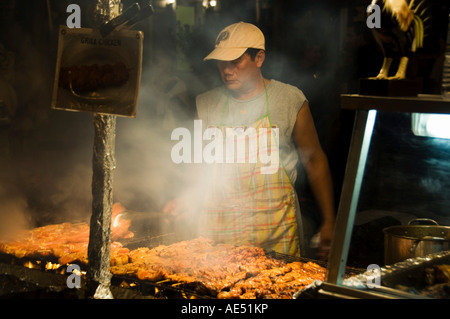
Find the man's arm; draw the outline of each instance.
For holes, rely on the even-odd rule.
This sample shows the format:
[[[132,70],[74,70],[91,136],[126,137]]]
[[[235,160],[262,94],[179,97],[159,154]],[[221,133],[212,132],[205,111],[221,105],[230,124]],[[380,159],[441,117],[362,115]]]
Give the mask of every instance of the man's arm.
[[[335,214],[334,194],[330,170],[327,157],[322,148],[319,141],[313,119],[310,110],[309,105],[306,101],[298,113],[293,132],[293,137],[299,151],[300,157],[307,174],[308,180],[318,205],[322,213],[323,222],[320,228],[321,240],[319,251],[319,258],[324,259],[328,258],[328,253],[332,238],[334,228]]]

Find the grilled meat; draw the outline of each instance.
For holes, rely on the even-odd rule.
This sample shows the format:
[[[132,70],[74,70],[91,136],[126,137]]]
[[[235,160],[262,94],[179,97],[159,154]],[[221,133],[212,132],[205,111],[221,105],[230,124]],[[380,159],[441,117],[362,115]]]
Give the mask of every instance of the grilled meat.
[[[255,276],[239,282],[227,291],[223,291],[218,294],[218,298],[223,299],[253,299],[262,298],[271,299],[275,298],[280,299],[291,299],[294,293],[297,292],[317,279],[322,281],[325,279],[326,271],[323,267],[311,262],[306,263],[298,262],[293,262],[276,268],[263,270]]]
[[[87,263],[87,252],[88,248],[90,227],[87,223],[67,223],[53,224],[21,231],[6,238],[0,239],[0,252],[16,256],[18,259],[23,257],[40,259],[41,258],[53,257],[57,258],[60,264],[67,264],[76,261],[83,263]],[[128,261],[128,249],[122,247],[121,243],[115,241],[111,245],[112,264],[122,264]],[[131,238],[134,234],[128,230],[129,222],[122,222],[111,229],[111,238],[114,240],[121,238]],[[114,204],[112,215],[113,219],[122,211],[123,207],[119,204]]]
[[[220,298],[239,298],[243,299],[256,298],[292,298],[293,294],[312,282],[316,279],[324,280],[326,271],[323,267],[311,262],[306,263],[298,262],[288,263],[267,256],[262,249],[255,247],[239,247],[223,244],[215,244],[212,240],[202,237],[192,240],[179,242],[168,246],[162,245],[152,249],[146,248],[140,248],[130,251],[129,256],[130,263],[111,267],[111,273],[118,275],[125,275],[133,276],[141,280],[157,281],[162,280],[189,285],[196,284],[206,289],[213,296]]]
[[[194,287],[211,296],[221,298],[291,298],[293,294],[316,279],[324,280],[326,269],[312,262],[305,263],[297,262],[290,263],[267,256],[262,248],[243,246],[238,247],[226,244],[217,244],[210,239],[201,237],[191,240],[182,241],[171,245],[161,245],[151,249],[147,247],[138,248],[131,251],[118,242],[111,243],[111,273],[117,276],[124,276],[144,281],[158,282],[163,281],[183,287]],[[0,251],[18,257],[40,258],[56,257],[59,264],[81,263],[88,264],[87,255],[89,236],[89,226],[82,223],[78,224],[64,223],[63,224],[51,225],[24,231],[9,241],[0,241]],[[115,214],[121,211],[121,206],[115,206]],[[123,229],[118,234],[128,234]]]

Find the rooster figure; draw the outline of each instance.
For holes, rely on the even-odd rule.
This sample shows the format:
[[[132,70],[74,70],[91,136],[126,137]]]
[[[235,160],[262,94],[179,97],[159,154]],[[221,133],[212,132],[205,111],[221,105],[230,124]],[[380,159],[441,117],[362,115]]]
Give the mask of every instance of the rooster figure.
[[[372,12],[372,8],[377,4],[381,9],[381,28],[372,28],[373,34],[382,51],[384,58],[383,63],[378,75],[372,79],[391,79],[400,80],[405,79],[408,63],[411,56],[417,49],[423,46],[424,33],[425,25],[430,18],[425,0],[416,3],[414,0],[373,0],[367,11],[368,13]],[[391,65],[394,59],[400,59],[397,71],[394,76],[389,76]]]

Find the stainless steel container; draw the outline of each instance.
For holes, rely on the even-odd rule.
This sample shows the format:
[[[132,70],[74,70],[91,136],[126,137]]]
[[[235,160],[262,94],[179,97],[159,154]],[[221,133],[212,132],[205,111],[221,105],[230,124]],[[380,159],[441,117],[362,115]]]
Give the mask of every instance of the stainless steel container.
[[[385,264],[388,265],[410,258],[418,257],[422,257],[429,254],[447,250],[450,250],[450,227],[446,226],[441,226],[435,221],[428,219],[416,219],[409,222],[407,226],[392,226],[384,229],[384,242]],[[434,223],[431,225],[414,225],[414,223],[419,223],[424,223],[422,222]]]

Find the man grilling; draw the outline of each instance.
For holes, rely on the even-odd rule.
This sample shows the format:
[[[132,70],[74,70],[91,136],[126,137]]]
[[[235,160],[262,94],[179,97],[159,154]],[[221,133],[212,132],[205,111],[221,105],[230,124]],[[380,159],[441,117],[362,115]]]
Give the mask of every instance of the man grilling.
[[[321,239],[318,258],[323,259],[327,257],[333,230],[335,212],[334,208],[332,186],[328,162],[319,142],[307,100],[301,91],[297,88],[273,79],[267,79],[262,75],[261,68],[265,59],[265,39],[263,33],[255,26],[248,23],[240,22],[230,25],[221,31],[216,40],[215,49],[203,60],[216,60],[223,85],[198,96],[196,101],[198,117],[202,122],[203,128],[218,128],[220,132],[236,132],[236,138],[239,139],[239,132],[252,132],[256,134],[244,134],[249,146],[257,144],[256,154],[261,154],[263,147],[266,153],[277,151],[279,155],[279,164],[275,170],[267,171],[267,164],[259,160],[250,162],[249,158],[259,158],[254,154],[246,153],[245,159],[212,164],[211,185],[204,210],[205,235],[217,241],[238,245],[252,245],[289,255],[300,255],[305,243],[298,200],[294,185],[297,175],[297,163],[300,156],[312,189],[322,213],[323,222],[320,228]],[[258,142],[250,144],[252,138]]]

